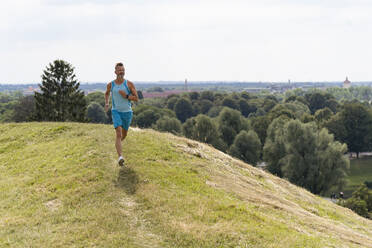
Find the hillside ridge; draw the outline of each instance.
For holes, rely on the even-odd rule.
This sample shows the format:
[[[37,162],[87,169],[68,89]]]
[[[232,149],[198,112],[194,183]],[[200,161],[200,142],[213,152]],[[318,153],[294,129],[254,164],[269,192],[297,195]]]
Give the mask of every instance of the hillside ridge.
[[[162,133],[149,129],[131,128],[123,146],[126,166],[121,168],[116,164],[115,133],[111,125],[71,123],[35,123],[0,124],[0,247],[7,247],[54,247],[77,246],[92,247],[97,246],[126,247],[372,247],[372,221],[361,217],[349,210],[326,200],[271,174],[242,162],[205,144],[167,133]]]

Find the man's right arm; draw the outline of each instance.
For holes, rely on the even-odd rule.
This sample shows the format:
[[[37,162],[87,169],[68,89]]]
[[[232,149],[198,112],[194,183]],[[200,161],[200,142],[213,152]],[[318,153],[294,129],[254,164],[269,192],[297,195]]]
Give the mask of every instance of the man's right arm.
[[[107,88],[105,94],[105,110],[107,113],[109,105],[109,100],[111,88],[111,82],[107,84]]]

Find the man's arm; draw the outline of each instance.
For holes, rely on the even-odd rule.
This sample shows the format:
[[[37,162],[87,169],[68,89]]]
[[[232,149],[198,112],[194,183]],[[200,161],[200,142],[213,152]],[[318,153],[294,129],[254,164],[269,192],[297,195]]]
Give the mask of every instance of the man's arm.
[[[131,81],[128,80],[128,86],[131,92],[131,93],[128,98],[128,99],[132,101],[136,101],[137,103],[138,99],[138,95],[134,85]]]
[[[118,92],[122,97],[126,99],[127,97],[127,95],[124,90],[119,90]]]
[[[105,110],[107,113],[109,105],[109,100],[111,88],[111,82],[107,84],[107,88],[105,94]]]

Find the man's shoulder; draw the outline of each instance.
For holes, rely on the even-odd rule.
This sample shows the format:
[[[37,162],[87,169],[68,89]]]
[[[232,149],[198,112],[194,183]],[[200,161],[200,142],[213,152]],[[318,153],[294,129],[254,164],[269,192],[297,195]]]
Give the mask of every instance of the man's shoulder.
[[[127,84],[131,86],[134,86],[134,83],[132,81],[128,80],[127,79]]]

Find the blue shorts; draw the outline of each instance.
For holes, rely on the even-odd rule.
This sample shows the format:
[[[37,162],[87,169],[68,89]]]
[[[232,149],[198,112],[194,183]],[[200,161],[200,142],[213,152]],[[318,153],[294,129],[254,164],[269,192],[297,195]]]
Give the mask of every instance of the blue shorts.
[[[128,130],[132,120],[133,114],[133,112],[120,112],[116,110],[112,110],[112,118],[115,130],[118,126],[122,126],[125,130]]]

